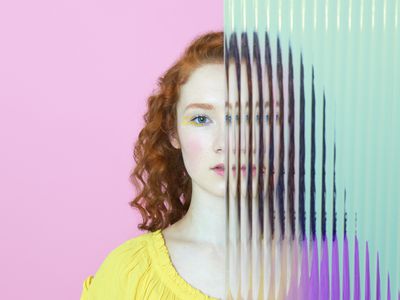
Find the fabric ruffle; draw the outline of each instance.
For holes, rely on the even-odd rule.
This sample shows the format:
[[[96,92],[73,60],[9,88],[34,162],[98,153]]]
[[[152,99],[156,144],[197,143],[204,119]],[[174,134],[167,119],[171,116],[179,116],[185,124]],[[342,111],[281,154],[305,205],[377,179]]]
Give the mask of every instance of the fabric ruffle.
[[[155,299],[178,300],[182,299],[203,300],[216,300],[193,287],[180,276],[173,265],[161,231],[160,229],[154,232],[149,232],[125,242],[113,250],[106,258],[94,276],[90,275],[84,281],[80,300],[103,300],[110,299],[133,300]]]

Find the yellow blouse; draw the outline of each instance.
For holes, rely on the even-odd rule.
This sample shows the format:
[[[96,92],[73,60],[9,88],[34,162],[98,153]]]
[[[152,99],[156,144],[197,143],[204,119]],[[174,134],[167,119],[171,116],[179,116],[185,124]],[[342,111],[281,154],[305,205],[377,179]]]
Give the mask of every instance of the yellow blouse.
[[[193,299],[193,300],[216,299],[205,294],[199,290],[193,287],[180,276],[173,265],[168,252],[161,230],[146,233],[125,242],[113,250],[108,255],[94,276],[88,276],[84,282],[81,296],[81,300],[141,300],[180,299],[184,300]]]

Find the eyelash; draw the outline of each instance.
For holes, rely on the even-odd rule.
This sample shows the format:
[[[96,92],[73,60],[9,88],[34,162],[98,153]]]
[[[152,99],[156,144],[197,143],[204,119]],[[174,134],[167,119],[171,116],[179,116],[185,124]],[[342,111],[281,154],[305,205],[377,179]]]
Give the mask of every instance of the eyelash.
[[[205,115],[196,115],[195,117],[191,119],[191,122],[195,124],[197,126],[201,126],[205,124],[208,124],[206,123],[199,123],[195,122],[195,120],[201,117],[204,118],[209,119],[209,117]]]

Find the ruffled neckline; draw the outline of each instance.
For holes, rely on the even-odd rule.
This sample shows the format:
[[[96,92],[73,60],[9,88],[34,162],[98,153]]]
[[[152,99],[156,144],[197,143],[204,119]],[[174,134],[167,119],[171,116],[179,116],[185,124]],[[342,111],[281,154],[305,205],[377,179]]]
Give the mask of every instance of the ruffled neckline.
[[[189,284],[188,282],[179,275],[171,260],[167,246],[161,229],[149,233],[151,234],[155,249],[155,256],[158,261],[157,265],[161,267],[163,275],[167,275],[171,283],[175,284],[178,288],[179,291],[182,291],[182,296],[189,294],[196,297],[200,299],[215,300],[219,299],[207,295],[198,289]]]

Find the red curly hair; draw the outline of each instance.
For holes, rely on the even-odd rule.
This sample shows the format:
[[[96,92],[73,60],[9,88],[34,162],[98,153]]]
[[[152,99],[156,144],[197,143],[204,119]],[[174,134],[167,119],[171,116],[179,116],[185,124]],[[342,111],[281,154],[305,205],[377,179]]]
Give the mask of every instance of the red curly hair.
[[[195,68],[207,63],[223,63],[224,57],[224,32],[210,32],[195,39],[173,66],[164,73],[158,80],[158,88],[147,100],[147,111],[144,116],[145,126],[140,132],[134,148],[134,157],[136,164],[129,178],[136,188],[138,194],[129,204],[140,211],[143,221],[137,227],[142,230],[154,231],[165,228],[181,219],[186,213],[190,204],[192,188],[191,179],[185,168],[180,148],[176,149],[170,144],[170,137],[177,135],[176,124],[176,109],[181,87],[186,81]]]

